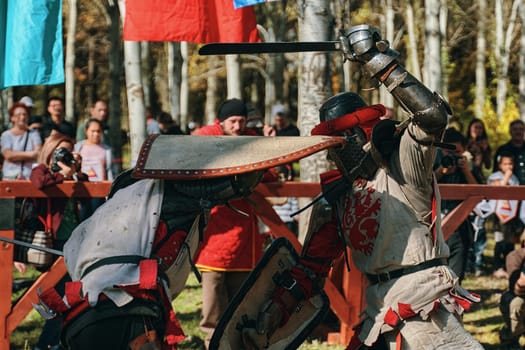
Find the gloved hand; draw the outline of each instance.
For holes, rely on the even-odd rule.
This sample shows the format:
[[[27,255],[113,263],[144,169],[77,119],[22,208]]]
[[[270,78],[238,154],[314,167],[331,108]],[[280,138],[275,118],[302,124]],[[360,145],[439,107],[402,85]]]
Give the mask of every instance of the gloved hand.
[[[254,350],[255,349],[264,349],[268,347],[270,339],[278,328],[284,326],[288,321],[292,313],[296,310],[298,305],[303,299],[295,297],[292,293],[282,287],[278,287],[275,291],[271,299],[265,302],[262,306],[258,314],[255,323],[255,327],[245,327],[242,332],[243,341],[246,349]]]
[[[262,307],[258,314],[255,327],[245,328],[242,331],[242,339],[246,350],[253,350],[264,349],[268,347],[270,338],[278,327],[280,326],[282,319],[282,314],[281,309],[275,301],[269,299]]]

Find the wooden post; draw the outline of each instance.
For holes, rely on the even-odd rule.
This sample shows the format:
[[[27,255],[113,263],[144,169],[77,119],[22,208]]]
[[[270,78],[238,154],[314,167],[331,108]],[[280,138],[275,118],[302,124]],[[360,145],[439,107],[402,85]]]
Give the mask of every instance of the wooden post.
[[[2,276],[2,285],[0,288],[0,320],[6,320],[11,311],[11,306],[13,262],[13,245],[5,242],[0,242],[0,276]],[[4,237],[12,239],[14,238],[15,198],[2,198],[0,201],[0,206],[2,209],[0,211],[0,235]],[[6,323],[0,321],[0,349],[4,350],[9,350],[10,336],[10,332],[8,331]]]

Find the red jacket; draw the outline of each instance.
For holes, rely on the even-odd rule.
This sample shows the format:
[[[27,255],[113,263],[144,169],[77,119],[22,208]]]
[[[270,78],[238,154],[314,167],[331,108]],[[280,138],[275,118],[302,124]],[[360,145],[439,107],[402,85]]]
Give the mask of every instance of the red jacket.
[[[244,199],[231,201],[231,205],[250,216],[246,217],[225,206],[217,207],[212,209],[199,254],[196,261],[196,265],[200,268],[205,270],[226,271],[248,271],[253,269],[262,255],[265,235],[259,234],[257,218],[251,205]],[[219,123],[211,125],[205,126],[198,130],[198,135],[205,136],[210,136],[214,135],[219,136],[224,134]],[[255,136],[257,134],[251,130],[247,129],[245,135]]]

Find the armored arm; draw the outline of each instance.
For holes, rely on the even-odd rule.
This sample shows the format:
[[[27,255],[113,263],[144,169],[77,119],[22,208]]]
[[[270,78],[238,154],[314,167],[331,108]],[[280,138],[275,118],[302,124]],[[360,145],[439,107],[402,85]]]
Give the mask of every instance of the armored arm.
[[[410,113],[412,122],[428,134],[439,136],[446,126],[451,111],[446,101],[438,94],[431,91],[403,67],[397,60],[398,53],[389,48],[389,42],[382,40],[379,30],[368,25],[359,25],[351,28],[347,33],[342,35],[340,39],[342,43],[345,58],[360,63],[366,75],[370,78],[376,79],[383,83],[388,90],[406,111]]]

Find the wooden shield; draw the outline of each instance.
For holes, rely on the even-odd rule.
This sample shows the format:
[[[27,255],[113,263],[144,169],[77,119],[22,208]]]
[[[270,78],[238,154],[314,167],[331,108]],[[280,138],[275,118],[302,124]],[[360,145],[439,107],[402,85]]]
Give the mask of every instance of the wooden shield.
[[[155,178],[173,180],[191,180],[235,175],[270,168],[295,161],[330,147],[338,146],[344,143],[344,137],[317,136],[293,137],[225,136],[190,136],[168,135],[151,135],[144,143],[141,150],[132,177],[137,178]]]
[[[297,263],[299,257],[289,241],[284,238],[277,238],[269,247],[255,268],[250,274],[223,314],[214,332],[209,346],[209,350],[236,350],[245,348],[242,339],[242,331],[244,327],[252,327],[262,306],[273,294],[277,286],[273,280],[274,274],[288,270]],[[276,330],[274,334],[270,337],[267,349],[272,350],[289,350],[296,349],[324,318],[329,310],[329,301],[325,293],[322,291],[309,299],[301,301],[284,326]]]

